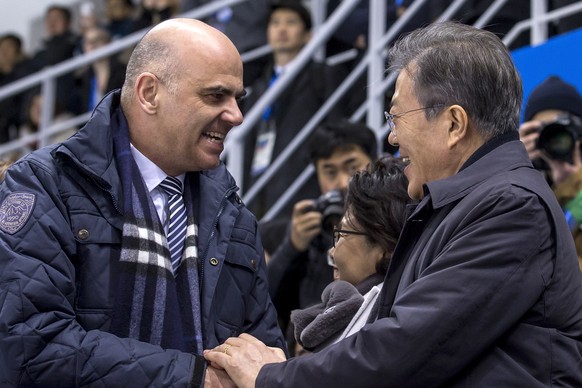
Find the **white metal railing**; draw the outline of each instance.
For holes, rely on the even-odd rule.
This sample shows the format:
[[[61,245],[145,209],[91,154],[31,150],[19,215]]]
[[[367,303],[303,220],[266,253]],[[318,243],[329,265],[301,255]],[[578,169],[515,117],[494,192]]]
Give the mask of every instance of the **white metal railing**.
[[[62,62],[53,66],[47,67],[40,71],[0,88],[0,100],[13,96],[26,91],[35,86],[41,85],[41,90],[43,105],[41,112],[41,118],[38,132],[30,136],[42,146],[46,144],[51,135],[67,129],[62,123],[53,126],[56,84],[56,79],[60,76],[70,73],[99,59],[117,54],[135,45],[148,30],[147,28],[114,41],[109,44],[94,51]],[[198,18],[202,19],[216,12],[223,7],[235,5],[253,0],[217,0],[206,4],[195,9],[184,13],[179,17]],[[21,149],[26,144],[23,139],[18,139],[0,146],[0,155],[4,155],[13,151]],[[88,118],[88,114],[84,114],[73,120],[66,123],[83,124]],[[261,52],[259,48],[256,52],[251,53],[250,57]]]
[[[548,12],[546,7],[545,0],[531,0],[531,18],[516,24],[512,30],[505,36],[504,43],[509,46],[521,32],[529,28],[538,30],[532,32],[530,40],[531,46],[545,42],[548,38],[547,23],[582,11],[582,1]],[[424,4],[425,0],[415,0],[408,9],[388,30],[385,34],[378,35],[378,31],[383,31],[380,27],[382,20],[378,21],[374,16],[378,9],[373,6],[377,3],[371,0],[370,11],[370,25],[369,40],[380,42],[375,48],[371,46],[368,52],[348,77],[357,78],[365,69],[372,56],[385,58],[385,49],[396,36],[402,28]],[[370,79],[375,81],[369,83],[368,98],[351,116],[351,120],[358,121],[367,113],[366,120],[369,127],[375,130],[378,140],[384,139],[389,128],[381,122],[383,115],[371,113],[378,110],[372,108],[371,105],[380,103],[383,99],[384,93],[395,83],[396,74],[387,74],[383,80],[377,82],[376,73],[372,72]],[[265,221],[273,219],[310,178],[315,172],[314,167],[309,164],[290,187],[266,213],[261,220]],[[507,0],[494,0],[487,9],[477,20],[474,25],[481,28],[487,24],[507,2]],[[275,167],[269,177],[274,176],[278,169],[282,167],[284,162],[297,147],[301,143],[294,141],[287,148],[274,162]],[[464,4],[467,0],[453,0],[447,8],[439,18],[440,21],[451,20],[455,14]],[[261,188],[265,187],[268,180],[258,181],[243,199],[247,202],[251,201]],[[346,81],[337,89],[342,89]],[[380,140],[378,146],[382,149]],[[303,133],[305,126],[298,137]],[[309,127],[309,122],[305,127]]]
[[[402,28],[429,1],[425,0],[415,0],[403,15],[386,31],[384,1],[370,0],[369,50],[342,83],[294,139],[242,198],[249,204],[285,164],[294,151],[301,145],[340,98],[345,95],[356,79],[368,71],[368,99],[349,117],[353,121],[361,121],[365,114],[368,126],[374,129],[378,139],[383,139],[388,131],[383,121],[384,99],[386,91],[393,86],[395,76],[384,72],[386,49],[400,32]],[[273,86],[269,88],[246,115],[243,124],[233,130],[227,139],[224,156],[229,169],[242,188],[243,182],[244,138],[258,121],[263,110],[273,102],[310,59],[321,57],[322,49],[331,35],[349,15],[359,0],[344,0],[329,18],[324,17],[325,4],[327,0],[310,0],[314,16],[314,35],[311,41]],[[95,51],[47,68],[37,73],[0,88],[0,100],[17,94],[38,85],[42,85],[43,103],[41,123],[39,132],[0,146],[0,156],[21,148],[33,140],[45,145],[48,138],[73,126],[80,126],[89,119],[90,111],[65,122],[53,123],[53,109],[55,98],[55,78],[89,64],[98,59],[116,54],[136,44],[147,30],[143,30],[115,41],[108,45]],[[535,45],[547,41],[547,23],[582,11],[582,1],[548,12],[546,8],[546,0],[531,0],[531,15],[529,19],[517,23],[504,39],[504,44],[509,45],[522,31],[531,30],[531,44]],[[296,192],[314,173],[314,168],[310,164],[280,199],[265,215],[264,220],[274,217]],[[217,0],[180,15],[182,17],[203,18],[212,14],[221,8],[254,0]],[[490,21],[508,0],[494,0],[480,18],[475,22],[475,26],[482,27]],[[466,0],[453,0],[438,20],[451,20]],[[241,54],[244,62],[266,55],[271,51],[267,45]],[[354,52],[346,52],[327,60],[334,63],[353,58]]]

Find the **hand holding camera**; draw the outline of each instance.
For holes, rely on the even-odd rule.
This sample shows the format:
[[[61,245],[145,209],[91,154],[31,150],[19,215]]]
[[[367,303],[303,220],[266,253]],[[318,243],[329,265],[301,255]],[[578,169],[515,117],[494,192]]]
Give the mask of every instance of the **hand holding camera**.
[[[321,224],[322,214],[313,208],[314,200],[308,200],[310,199],[297,202],[294,206],[291,223],[291,242],[295,249],[303,253],[308,247],[310,243],[321,231]]]
[[[545,123],[538,121],[531,121],[523,123],[519,129],[520,140],[524,143],[529,156],[532,161],[540,158],[546,162],[550,168],[553,182],[557,184],[561,183],[582,166],[580,143],[582,136],[582,120],[575,116],[567,114],[556,116],[555,120]]]
[[[305,251],[308,247],[310,243],[319,233],[324,232],[332,233],[334,226],[341,221],[344,213],[344,197],[342,192],[338,190],[332,190],[313,200],[303,200],[295,204],[292,219],[291,241],[294,247],[300,251]]]

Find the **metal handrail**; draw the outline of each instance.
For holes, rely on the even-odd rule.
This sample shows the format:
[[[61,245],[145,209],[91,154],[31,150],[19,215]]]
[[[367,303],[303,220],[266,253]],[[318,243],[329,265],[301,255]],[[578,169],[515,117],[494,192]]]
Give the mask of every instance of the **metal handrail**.
[[[131,47],[137,43],[149,29],[149,27],[116,40],[92,52],[66,60],[55,65],[47,67],[39,71],[0,88],[0,100],[4,99],[28,90],[33,87],[41,84],[41,89],[43,104],[40,123],[38,132],[32,135],[36,141],[39,141],[41,146],[46,144],[47,140],[51,134],[58,132],[57,129],[64,130],[60,122],[53,128],[54,109],[56,86],[56,78],[88,65],[99,59],[111,56]],[[218,0],[206,4],[177,16],[188,18],[203,18],[213,14],[222,8],[253,0]],[[18,149],[22,142],[18,139],[0,146],[0,155]],[[263,47],[247,53],[247,61],[269,52]],[[82,124],[81,118],[87,117],[85,113],[77,117]]]
[[[261,117],[263,112],[285,89],[295,77],[311,59],[316,51],[322,43],[326,42],[329,37],[345,19],[349,13],[357,4],[360,0],[344,0],[340,5],[319,29],[319,33],[304,47],[298,55],[286,68],[284,74],[265,91],[245,116],[244,122],[230,133],[226,143],[223,155],[227,160],[229,170],[239,184],[239,186],[243,186],[244,146],[244,139]],[[260,177],[250,190],[249,194],[244,196],[246,202],[251,202],[258,191],[273,174],[277,167],[281,164],[277,162],[285,153],[286,149]],[[302,136],[303,130],[295,138]]]
[[[376,36],[382,21],[372,16],[377,12],[378,1],[370,0],[370,38],[373,42],[368,51],[337,89],[308,122],[294,139],[243,197],[246,202],[251,202],[283,166],[292,154],[306,139],[322,119],[370,65],[371,61],[376,61],[376,69],[369,74],[368,97],[350,117],[350,121],[359,121],[367,113],[367,124],[376,131],[378,139],[382,139],[387,132],[387,127],[382,122],[382,115],[370,113],[380,109],[384,93],[392,86],[396,78],[394,74],[378,74],[378,62],[385,59],[386,47],[396,36],[403,26],[427,0],[415,0],[403,15],[380,37]],[[43,116],[39,132],[0,146],[0,155],[21,148],[30,141],[47,139],[51,136],[70,127],[82,124],[88,120],[90,113],[86,113],[70,120],[53,124],[52,110],[46,108],[54,105],[55,78],[105,57],[121,52],[138,42],[148,29],[144,29],[120,39],[98,50],[45,69],[37,73],[0,88],[0,100],[41,84],[43,94]],[[243,150],[244,138],[259,119],[263,110],[272,103],[301,70],[307,62],[318,54],[330,36],[349,15],[359,0],[344,0],[331,16],[320,25],[314,26],[316,34],[279,80],[261,96],[245,117],[245,121],[227,138],[224,155],[227,160],[228,167],[242,187]],[[532,10],[531,18],[517,23],[503,40],[506,45],[510,44],[518,34],[528,29],[538,29],[543,32],[532,33],[532,45],[547,39],[540,25],[582,11],[582,1],[550,12],[546,12],[544,0],[531,0]],[[309,165],[271,209],[266,213],[263,219],[269,219],[277,214],[301,186],[314,172],[313,166]],[[180,17],[202,18],[215,12],[221,8],[253,0],[221,0],[212,2],[180,15]],[[475,27],[483,27],[508,0],[495,0],[475,23]],[[270,47],[266,45],[241,54],[244,63],[271,53]],[[441,16],[440,20],[450,19],[466,0],[454,0]],[[354,54],[345,53],[334,58],[328,58],[329,61],[339,61]]]

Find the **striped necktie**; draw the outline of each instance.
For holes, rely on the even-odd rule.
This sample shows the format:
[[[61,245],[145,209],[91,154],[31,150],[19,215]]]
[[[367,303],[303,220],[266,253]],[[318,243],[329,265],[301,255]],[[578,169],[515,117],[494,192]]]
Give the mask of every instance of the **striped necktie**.
[[[178,179],[174,177],[168,176],[158,185],[169,195],[168,207],[169,211],[169,226],[167,236],[168,247],[170,251],[171,260],[173,273],[176,274],[179,267],[184,245],[187,227],[187,217],[182,195],[182,182]]]

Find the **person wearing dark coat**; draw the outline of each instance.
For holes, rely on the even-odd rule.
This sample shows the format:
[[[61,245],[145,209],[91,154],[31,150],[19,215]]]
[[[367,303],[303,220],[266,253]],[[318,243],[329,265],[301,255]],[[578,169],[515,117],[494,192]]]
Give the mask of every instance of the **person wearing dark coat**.
[[[81,101],[82,111],[92,111],[104,95],[110,91],[122,87],[125,77],[126,65],[121,62],[115,54],[98,60],[92,63],[79,74],[77,76],[77,81],[80,85]],[[84,53],[88,53],[104,46],[111,42],[111,38],[108,31],[104,28],[89,28],[83,35],[83,49]]]
[[[0,386],[74,386],[201,387],[228,382],[225,373],[208,366],[202,356],[203,348],[217,346],[229,337],[246,332],[282,349],[286,347],[268,293],[265,264],[256,219],[239,198],[236,183],[219,159],[229,130],[243,121],[236,101],[244,92],[240,54],[224,34],[200,21],[189,19],[171,19],[152,28],[134,49],[123,88],[107,95],[93,113],[87,125],[63,143],[36,150],[10,167],[0,187],[0,374]]]
[[[386,116],[390,130],[389,141],[399,147],[401,156],[408,164],[404,171],[408,179],[408,195],[419,203],[410,206],[377,302],[377,313],[356,333],[318,352],[286,361],[281,350],[267,347],[247,333],[227,340],[224,344],[204,353],[208,361],[225,368],[238,387],[498,387],[582,386],[582,280],[573,239],[556,197],[539,172],[532,165],[518,133],[523,86],[508,49],[494,33],[456,22],[441,22],[417,30],[398,41],[389,51],[390,69],[397,72],[396,89]]]
[[[313,116],[343,79],[345,72],[341,69],[310,61],[273,104],[266,109],[262,117],[246,139],[245,144],[244,187],[247,191],[295,137],[308,121]],[[284,74],[286,66],[295,59],[301,50],[311,37],[311,14],[300,2],[286,0],[272,3],[267,30],[268,41],[273,50],[272,60],[265,68],[261,76],[247,88],[248,94],[242,102],[243,113],[249,111],[255,103],[277,78]],[[275,179],[270,180],[266,188],[260,192],[255,200],[249,203],[250,208],[260,219],[310,162],[305,147],[301,147],[292,156],[284,169],[280,170]],[[290,203],[307,198],[314,198],[318,193],[316,179],[311,179]],[[338,119],[344,116],[345,112],[339,104],[328,117]],[[289,215],[291,211],[291,204],[281,213]]]

